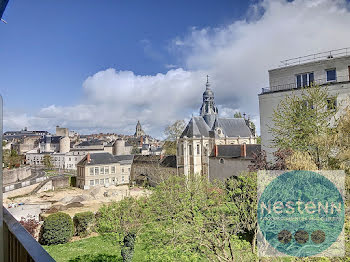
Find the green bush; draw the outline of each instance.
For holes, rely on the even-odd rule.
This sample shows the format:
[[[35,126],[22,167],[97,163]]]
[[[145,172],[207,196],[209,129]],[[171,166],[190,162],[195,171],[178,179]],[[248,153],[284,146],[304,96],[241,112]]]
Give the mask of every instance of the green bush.
[[[89,230],[92,225],[94,221],[94,213],[90,211],[86,211],[88,212],[77,213],[73,218],[73,221],[75,229],[75,234],[82,237],[86,236],[90,233]]]
[[[72,187],[76,187],[76,177],[74,176],[70,176],[69,179],[69,185]]]
[[[41,232],[40,243],[44,245],[61,244],[68,242],[73,235],[74,231],[73,221],[69,215],[61,212],[49,215],[44,221]]]
[[[123,260],[119,257],[118,257],[115,255],[100,254],[94,255],[89,254],[85,255],[79,256],[73,259],[70,259],[69,262],[119,262]]]

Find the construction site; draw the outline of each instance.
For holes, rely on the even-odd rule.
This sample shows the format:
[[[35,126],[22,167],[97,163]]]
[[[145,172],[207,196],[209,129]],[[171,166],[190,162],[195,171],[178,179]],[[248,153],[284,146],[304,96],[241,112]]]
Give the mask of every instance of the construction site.
[[[108,187],[100,186],[96,186],[88,190],[84,190],[79,188],[73,187],[56,188],[53,190],[42,187],[41,190],[22,195],[14,195],[4,198],[3,202],[5,206],[15,218],[19,221],[23,218],[31,217],[41,221],[41,218],[53,213],[60,212],[64,212],[73,217],[76,213],[87,211],[96,212],[102,205],[110,203],[114,201],[119,201],[126,197],[140,197],[150,194],[149,190],[137,187],[131,188],[127,185],[116,186],[112,185]]]

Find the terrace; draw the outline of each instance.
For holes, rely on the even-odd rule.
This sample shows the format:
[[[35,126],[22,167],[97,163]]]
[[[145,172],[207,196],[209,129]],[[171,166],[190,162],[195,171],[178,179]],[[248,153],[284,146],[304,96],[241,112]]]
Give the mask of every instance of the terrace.
[[[0,253],[4,257],[0,261],[9,262],[53,262],[55,261],[43,248],[22,226],[10,213],[7,209],[3,207],[3,234],[1,239],[3,244],[1,245],[0,250],[3,249],[3,254]]]
[[[284,91],[303,88],[313,85],[330,85],[346,83],[350,82],[350,65],[347,73],[343,70],[339,73],[335,74],[335,78],[330,81],[327,77],[326,74],[320,75],[316,78],[310,81],[306,81],[298,84],[296,78],[293,82],[262,88],[262,94],[275,92],[280,91]],[[350,48],[343,48],[325,52],[317,53],[305,56],[298,57],[281,61],[279,68],[286,68],[305,65],[315,62],[319,62],[324,61],[331,60],[335,58],[350,56]],[[275,69],[270,71],[278,70],[280,69]],[[290,70],[293,72],[293,69]]]

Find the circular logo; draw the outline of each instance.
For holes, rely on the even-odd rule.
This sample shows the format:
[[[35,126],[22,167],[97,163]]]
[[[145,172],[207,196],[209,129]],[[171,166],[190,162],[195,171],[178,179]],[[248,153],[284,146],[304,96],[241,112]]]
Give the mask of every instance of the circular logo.
[[[311,171],[290,171],[279,176],[267,185],[259,199],[258,204],[258,222],[259,228],[263,236],[273,248],[287,255],[301,257],[313,256],[318,254],[330,247],[338,238],[343,229],[345,213],[343,198],[335,185],[328,179],[322,175]]]

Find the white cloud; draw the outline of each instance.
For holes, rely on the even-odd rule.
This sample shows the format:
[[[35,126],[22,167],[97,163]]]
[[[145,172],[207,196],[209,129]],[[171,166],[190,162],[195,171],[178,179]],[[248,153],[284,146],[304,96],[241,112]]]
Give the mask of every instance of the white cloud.
[[[84,96],[79,105],[68,107],[56,105],[41,109],[35,116],[22,115],[13,120],[13,115],[5,115],[4,126],[8,128],[28,127],[49,129],[50,124],[53,128],[56,124],[65,125],[79,131],[108,131],[132,133],[138,118],[150,134],[160,136],[165,125],[177,119],[187,118],[193,113],[197,113],[201,103],[201,96],[204,89],[205,75],[209,73],[217,104],[223,116],[228,117],[237,110],[248,113],[258,126],[258,93],[268,85],[268,69],[277,67],[280,60],[343,47],[350,46],[349,26],[350,22],[349,4],[344,0],[297,0],[290,2],[283,0],[267,0],[251,6],[248,11],[246,18],[219,28],[192,28],[185,37],[174,36],[172,51],[177,53],[183,68],[171,69],[166,74],[146,75],[136,75],[130,71],[118,71],[111,69],[98,72],[83,82]],[[149,42],[142,41],[146,49],[149,47]]]

